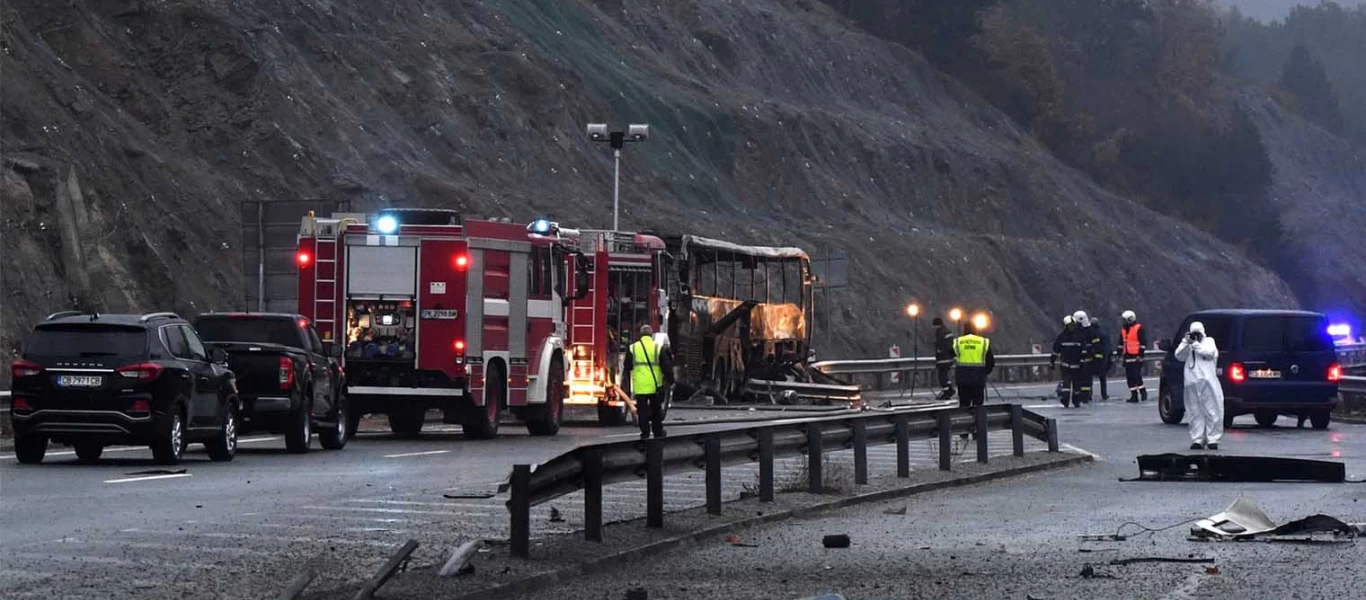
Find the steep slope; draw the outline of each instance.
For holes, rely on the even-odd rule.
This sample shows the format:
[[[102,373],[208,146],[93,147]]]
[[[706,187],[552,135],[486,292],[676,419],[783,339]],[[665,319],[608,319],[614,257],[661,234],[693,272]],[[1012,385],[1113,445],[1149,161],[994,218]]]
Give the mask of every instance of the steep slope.
[[[13,349],[19,333],[44,312],[67,307],[70,298],[100,309],[223,309],[241,305],[237,201],[316,197],[349,201],[357,210],[389,205],[429,205],[525,220],[541,213],[585,226],[610,223],[610,158],[580,133],[588,121],[649,122],[656,138],[628,150],[624,168],[623,223],[626,227],[697,231],[742,242],[799,244],[818,252],[846,248],[853,264],[849,289],[822,296],[823,355],[869,354],[907,337],[901,307],[913,297],[938,310],[953,304],[994,310],[1004,349],[1050,338],[1060,314],[1082,306],[1106,316],[1134,307],[1161,326],[1202,305],[1289,306],[1295,303],[1284,283],[1225,244],[1109,193],[1054,159],[1007,118],[905,48],[864,35],[812,0],[679,1],[650,6],[621,1],[269,0],[107,0],[90,4],[12,0],[3,18],[3,151],[5,193],[3,343]]]
[[[1361,275],[1366,256],[1363,234],[1366,229],[1366,151],[1281,108],[1276,102],[1260,92],[1250,90],[1237,99],[1259,128],[1274,167],[1272,198],[1279,212],[1287,243],[1286,279],[1306,306],[1343,316],[1349,315],[1359,320],[1366,311],[1366,280]]]

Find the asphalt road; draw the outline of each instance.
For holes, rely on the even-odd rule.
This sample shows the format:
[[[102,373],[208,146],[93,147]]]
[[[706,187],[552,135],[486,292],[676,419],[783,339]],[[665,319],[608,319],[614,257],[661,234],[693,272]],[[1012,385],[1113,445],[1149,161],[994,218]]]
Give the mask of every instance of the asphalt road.
[[[1366,484],[1261,484],[1118,481],[1138,474],[1134,458],[1141,453],[1188,452],[1185,428],[1159,424],[1154,404],[1131,405],[1113,402],[1072,410],[1044,403],[1034,409],[1059,418],[1064,442],[1096,453],[1099,460],[1090,466],[842,510],[817,518],[771,525],[740,532],[742,540],[758,547],[740,547],[716,542],[679,548],[647,561],[568,581],[554,589],[526,597],[537,600],[618,599],[630,588],[646,588],[651,600],[693,598],[795,599],[836,592],[849,599],[920,598],[1088,598],[1364,598],[1362,565],[1366,565],[1366,544],[1201,543],[1188,541],[1185,521],[1217,514],[1240,496],[1256,502],[1278,524],[1320,512],[1351,522],[1366,522]],[[1340,460],[1346,464],[1349,480],[1366,478],[1366,425],[1335,424],[1327,431],[1287,427],[1259,429],[1245,416],[1225,437],[1220,453]],[[1213,557],[1213,565],[1146,563],[1112,566],[1108,562],[1129,557]],[[823,549],[821,541],[824,534],[848,533],[854,541],[850,549]],[[1083,542],[1078,535],[1115,533],[1122,526],[1131,537],[1121,542]],[[1169,530],[1149,534],[1126,522]],[[1081,574],[1090,563],[1091,577]],[[905,514],[887,514],[905,507]]]

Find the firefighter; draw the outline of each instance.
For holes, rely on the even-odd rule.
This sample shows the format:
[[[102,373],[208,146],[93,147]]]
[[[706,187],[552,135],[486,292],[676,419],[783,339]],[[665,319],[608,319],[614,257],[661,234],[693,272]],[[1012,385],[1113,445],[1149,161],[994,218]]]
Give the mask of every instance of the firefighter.
[[[947,400],[952,398],[955,392],[950,375],[954,365],[954,344],[955,336],[951,330],[946,327],[942,318],[937,317],[932,320],[935,341],[934,346],[937,375],[941,390],[937,397],[941,400]]]
[[[1077,377],[1083,379],[1082,385],[1077,386],[1078,399],[1081,403],[1088,404],[1092,401],[1092,380],[1104,357],[1105,350],[1100,344],[1100,340],[1087,313],[1078,309],[1073,315],[1073,319],[1076,324],[1080,344],[1081,344],[1080,367]]]
[[[1146,331],[1137,320],[1135,312],[1131,310],[1127,310],[1122,313],[1121,318],[1123,322],[1121,334],[1121,341],[1116,353],[1122,357],[1128,387],[1131,393],[1128,402],[1135,403],[1142,401],[1147,401],[1147,392],[1143,377],[1144,351],[1148,346],[1148,339]]]
[[[1224,399],[1218,373],[1218,350],[1214,339],[1206,335],[1204,325],[1199,321],[1191,323],[1188,335],[1182,339],[1174,354],[1175,359],[1183,363],[1184,395],[1184,405],[1190,416],[1189,432],[1192,441],[1190,449],[1195,450],[1203,449],[1216,450],[1223,434],[1224,420]]]
[[[1060,398],[1064,408],[1070,405],[1078,407],[1083,403],[1083,390],[1089,398],[1090,386],[1090,376],[1083,377],[1083,348],[1082,333],[1078,324],[1071,315],[1063,318],[1064,329],[1055,339],[1049,366],[1055,366],[1061,360],[1063,391]]]
[[[989,339],[978,335],[977,325],[969,321],[966,325],[966,334],[953,340],[953,350],[956,363],[955,376],[960,399],[959,403],[960,407],[972,407],[982,405],[985,401],[985,392],[988,377],[994,368],[995,362],[994,352],[991,348]]]
[[[666,396],[674,381],[671,358],[667,348],[657,346],[653,338],[653,330],[648,324],[640,327],[640,337],[638,341],[630,345],[625,356],[621,386],[633,396],[639,412],[638,421],[641,439],[648,439],[653,432],[654,437],[665,437],[664,422]]]
[[[1099,385],[1102,401],[1108,401],[1108,376],[1113,367],[1112,357],[1110,351],[1110,339],[1103,330],[1099,319],[1090,320],[1088,331],[1093,346],[1092,361],[1092,374],[1099,379]]]

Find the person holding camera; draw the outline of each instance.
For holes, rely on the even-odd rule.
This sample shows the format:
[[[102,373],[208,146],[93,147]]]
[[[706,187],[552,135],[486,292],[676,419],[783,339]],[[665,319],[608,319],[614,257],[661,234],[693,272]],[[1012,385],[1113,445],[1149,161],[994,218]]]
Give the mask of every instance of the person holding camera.
[[[1216,450],[1223,434],[1224,412],[1224,399],[1217,369],[1218,350],[1214,339],[1207,336],[1203,324],[1197,321],[1191,323],[1188,334],[1182,340],[1175,351],[1175,359],[1183,363],[1184,391],[1184,406],[1190,417],[1189,430],[1192,441],[1190,449],[1195,450],[1205,449]]]

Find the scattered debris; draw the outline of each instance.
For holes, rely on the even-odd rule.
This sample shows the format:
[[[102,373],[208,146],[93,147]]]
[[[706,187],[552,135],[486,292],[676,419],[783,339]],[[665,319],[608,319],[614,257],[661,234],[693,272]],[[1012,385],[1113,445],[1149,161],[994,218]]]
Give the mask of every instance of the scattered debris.
[[[1085,542],[1089,541],[1093,542],[1106,541],[1127,541],[1127,536],[1116,534],[1085,534],[1078,536],[1079,540]]]
[[[851,538],[846,534],[825,535],[822,543],[825,548],[849,548],[851,544]]]
[[[1278,526],[1254,503],[1244,498],[1238,498],[1224,511],[1208,518],[1199,520],[1191,530],[1191,535],[1196,538],[1227,540],[1243,540],[1258,539],[1266,541],[1313,541],[1312,538],[1291,540],[1285,537],[1318,533],[1330,533],[1336,536],[1354,537],[1366,534],[1366,529],[1355,527],[1335,518],[1319,514],[1300,519]]]
[[[803,600],[845,600],[842,595],[834,594],[825,594],[817,596],[800,599]]]
[[[1220,569],[1216,566],[1207,566],[1204,572],[1208,575],[1216,575],[1220,574]]]
[[[390,557],[377,573],[364,583],[362,587],[353,598],[353,600],[370,600],[378,589],[391,578],[400,567],[406,564],[410,556],[419,547],[419,541],[410,538],[395,554]]]
[[[307,569],[302,572],[293,578],[279,596],[279,600],[294,600],[300,596],[305,588],[316,578],[317,572],[312,569]]]
[[[755,548],[759,547],[758,544],[746,543],[741,542],[740,538],[733,534],[725,536],[725,542],[731,546],[751,548]]]
[[[1085,564],[1079,575],[1080,577],[1088,579],[1102,578],[1107,579],[1112,579],[1117,578],[1113,574],[1101,572],[1097,572],[1091,564]]]
[[[151,475],[175,475],[187,473],[187,469],[153,469],[128,473],[126,474],[132,476]]]
[[[480,551],[481,540],[474,540],[463,543],[454,550],[450,558],[443,566],[438,573],[439,577],[448,577],[454,575],[471,573],[474,569],[474,565],[469,561]]]
[[[1271,482],[1275,481],[1341,483],[1346,481],[1345,463],[1336,462],[1275,457],[1164,454],[1139,456],[1137,460],[1140,471],[1139,477],[1120,481],[1208,481],[1231,482]]]
[[[898,508],[891,508],[884,510],[884,514],[893,515],[906,515],[908,506],[904,505]]]
[[[634,588],[627,591],[625,596],[626,600],[648,600],[648,591],[644,588]]]
[[[549,522],[554,523],[561,523],[565,521],[560,512],[557,508],[551,507],[550,511],[550,515]]]
[[[1109,562],[1108,564],[1114,566],[1119,566],[1140,563],[1194,563],[1198,564],[1215,562],[1213,558],[1203,557],[1131,557],[1133,558],[1116,559]]]
[[[442,493],[443,497],[447,499],[487,499],[494,498],[497,494],[497,492],[467,492],[463,493]]]

